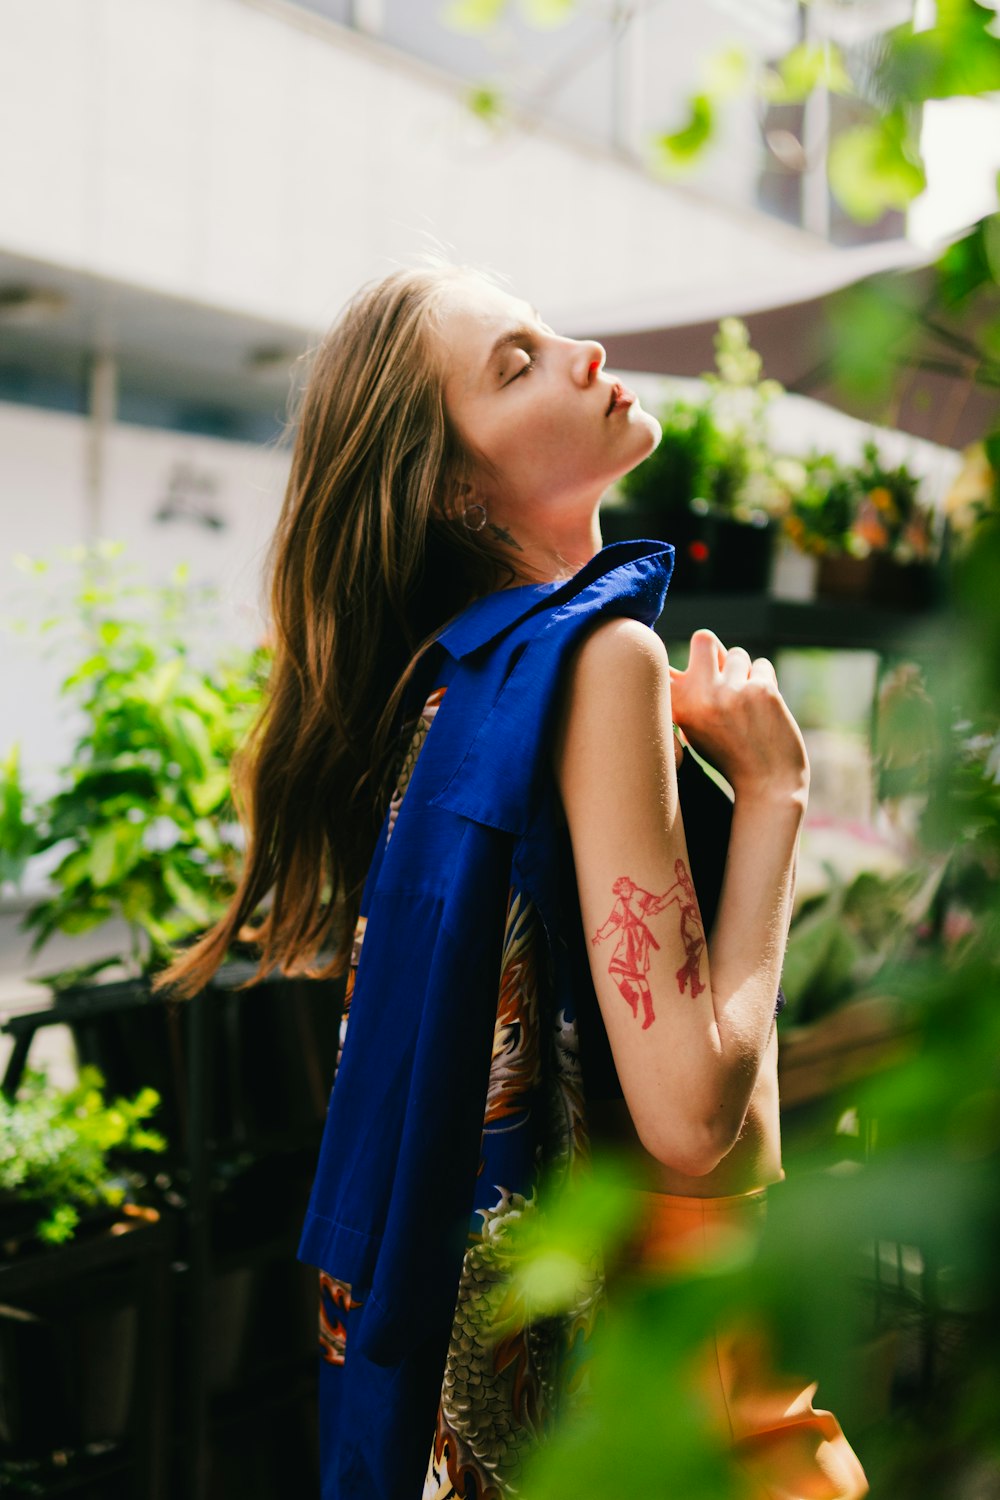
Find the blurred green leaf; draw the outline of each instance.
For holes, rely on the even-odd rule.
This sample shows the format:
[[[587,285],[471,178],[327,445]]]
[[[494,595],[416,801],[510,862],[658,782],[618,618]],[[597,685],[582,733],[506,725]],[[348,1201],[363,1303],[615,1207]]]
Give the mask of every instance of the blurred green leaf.
[[[820,83],[835,94],[853,95],[855,91],[838,49],[831,43],[803,42],[795,46],[780,59],[776,67],[764,72],[758,86],[760,94],[771,103],[784,104],[803,101]]]
[[[828,155],[828,174],[831,190],[853,218],[863,223],[875,222],[888,208],[903,209],[926,188],[926,175],[911,143],[909,122],[902,110],[896,110],[868,123],[858,124],[842,131],[831,142]]]
[[[92,838],[88,861],[91,880],[96,889],[105,887],[116,882],[129,872],[142,855],[143,830],[140,824],[119,822],[98,830]]]
[[[165,861],[163,868],[163,876],[164,884],[179,908],[207,927],[211,922],[213,917],[212,905],[183,877],[174,864]]]
[[[502,15],[506,7],[507,0],[448,0],[448,3],[440,7],[437,12],[438,23],[449,29],[474,34],[484,31],[495,25]]]
[[[937,292],[943,307],[960,311],[967,306],[974,294],[1000,280],[1000,256],[997,251],[1000,237],[1000,212],[980,220],[945,248],[937,263]]]
[[[29,816],[21,778],[20,743],[16,741],[4,759],[0,761],[0,888],[7,883],[19,885],[28,862],[38,847],[38,838]]]
[[[782,987],[788,1002],[788,1019],[803,1021],[814,1019],[828,1010],[850,991],[850,983],[860,951],[858,943],[843,923],[841,901],[835,901],[801,919],[790,932],[782,972]]]
[[[914,286],[896,282],[890,287],[870,282],[862,282],[837,292],[825,301],[823,336],[834,380],[844,392],[877,408],[889,398],[901,369],[919,344],[919,329],[915,315],[919,293]]]
[[[702,77],[706,93],[714,99],[721,100],[737,96],[745,88],[750,75],[750,64],[746,52],[738,46],[728,46],[711,55],[703,66]]]
[[[23,553],[18,552],[14,554],[11,560],[14,567],[24,573],[44,574],[50,566],[46,560],[34,559]]]
[[[468,106],[473,114],[491,124],[498,122],[504,116],[505,108],[503,97],[499,90],[489,85],[477,85],[469,90],[466,96]]]
[[[691,165],[716,134],[716,113],[713,99],[707,93],[698,93],[688,100],[688,121],[676,131],[659,135],[654,140],[658,163],[667,169]]]
[[[937,0],[936,25],[916,32],[911,23],[898,28],[890,36],[891,44],[882,68],[882,85],[900,100],[919,101],[989,93],[1000,89],[1000,39],[995,34],[996,10],[973,0]]]
[[[520,10],[526,21],[531,25],[539,29],[554,29],[565,25],[572,19],[578,8],[578,0],[520,0]]]

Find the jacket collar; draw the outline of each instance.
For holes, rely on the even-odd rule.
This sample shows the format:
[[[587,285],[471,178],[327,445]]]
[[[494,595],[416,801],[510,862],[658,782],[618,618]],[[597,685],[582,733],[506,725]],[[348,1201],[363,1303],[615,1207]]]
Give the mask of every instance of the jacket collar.
[[[672,568],[674,547],[662,541],[647,539],[632,539],[607,544],[569,579],[548,581],[493,591],[474,600],[439,632],[436,638],[454,658],[459,660],[493,640],[546,603],[559,603],[571,597],[596,579],[615,572],[640,558],[657,556],[668,569]]]

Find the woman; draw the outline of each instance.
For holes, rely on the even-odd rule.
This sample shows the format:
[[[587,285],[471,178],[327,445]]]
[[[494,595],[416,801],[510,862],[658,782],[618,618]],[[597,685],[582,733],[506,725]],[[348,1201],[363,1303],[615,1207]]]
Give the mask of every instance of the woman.
[[[494,1284],[506,1218],[532,1210],[540,1168],[585,1160],[590,1139],[630,1143],[658,1172],[636,1254],[641,1265],[667,1264],[684,1247],[688,1224],[756,1211],[766,1185],[781,1178],[774,1017],[809,775],[805,747],[768,662],[697,631],[685,672],[673,669],[653,625],[669,579],[671,549],[649,542],[601,548],[598,503],[612,481],[647,457],[661,437],[659,423],[606,374],[600,344],[560,336],[483,271],[440,265],[392,274],[357,295],[319,350],[301,404],[289,483],[270,558],[275,660],[265,709],[235,772],[248,843],[245,870],[228,916],[158,979],[189,995],[209,978],[236,936],[261,945],[261,970],[348,975],[337,1075],[299,1257],[319,1267],[323,1496],[413,1496],[419,1472],[426,1500],[475,1495],[495,1500],[515,1487],[523,1449],[580,1383],[579,1357],[600,1302],[601,1284],[557,1336],[516,1326],[484,1343],[469,1312]],[[772,1443],[773,1495],[862,1496],[865,1477],[831,1416],[812,1412],[810,1391],[792,1393],[794,1444]],[[714,921],[702,922],[698,849],[689,854],[678,788],[686,763],[672,723],[725,774],[736,794]],[[619,1087],[602,1107],[575,1060],[578,1047],[593,1060],[603,1044]],[[245,925],[272,889],[271,910],[256,930]]]

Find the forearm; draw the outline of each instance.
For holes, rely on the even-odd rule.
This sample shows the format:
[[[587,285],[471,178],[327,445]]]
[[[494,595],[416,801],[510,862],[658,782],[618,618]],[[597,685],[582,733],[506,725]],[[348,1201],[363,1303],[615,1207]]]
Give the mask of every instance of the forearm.
[[[737,796],[719,905],[708,945],[720,1078],[721,1114],[738,1129],[747,1108],[771,1032],[794,895],[797,846],[806,804],[806,792],[764,796]]]

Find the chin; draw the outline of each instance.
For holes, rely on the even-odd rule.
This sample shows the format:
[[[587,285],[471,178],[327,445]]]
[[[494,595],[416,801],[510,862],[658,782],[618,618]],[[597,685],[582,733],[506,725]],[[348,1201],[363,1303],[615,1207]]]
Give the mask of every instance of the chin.
[[[662,439],[663,433],[661,422],[655,416],[647,412],[642,413],[646,419],[652,439],[650,447],[648,451],[651,452],[657,447]]]
[[[641,412],[642,421],[633,423],[638,450],[628,465],[628,469],[635,468],[653,452],[662,440],[663,432],[662,426],[658,419],[650,413]],[[645,440],[639,443],[640,434],[645,434]]]

